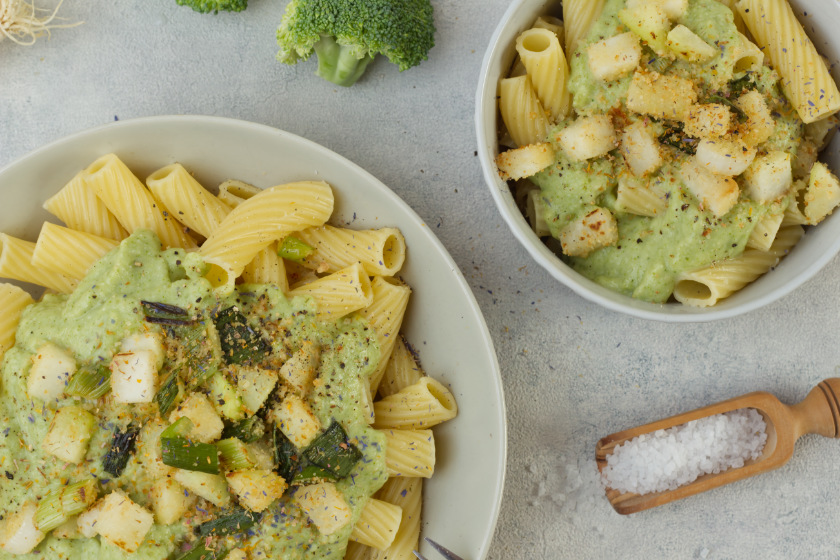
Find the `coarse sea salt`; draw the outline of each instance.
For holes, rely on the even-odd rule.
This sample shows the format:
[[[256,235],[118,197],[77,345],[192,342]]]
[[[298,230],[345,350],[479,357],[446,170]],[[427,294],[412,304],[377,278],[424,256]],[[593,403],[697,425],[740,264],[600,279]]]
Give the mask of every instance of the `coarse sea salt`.
[[[602,471],[603,482],[609,487],[619,491],[641,494],[671,490],[692,482],[702,475],[722,472],[728,469],[742,467],[747,460],[756,459],[760,456],[767,440],[766,425],[762,415],[754,409],[741,409],[703,418],[664,430],[660,430],[639,436],[614,448],[613,452],[606,457],[607,464]]]

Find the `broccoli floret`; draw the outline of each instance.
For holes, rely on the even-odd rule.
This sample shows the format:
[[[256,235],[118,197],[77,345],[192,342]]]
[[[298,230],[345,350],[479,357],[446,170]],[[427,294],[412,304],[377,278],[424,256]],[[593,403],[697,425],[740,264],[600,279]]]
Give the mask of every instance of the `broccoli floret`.
[[[177,4],[183,6],[188,6],[197,12],[204,13],[223,11],[239,12],[245,10],[247,6],[247,0],[176,0]]]
[[[376,55],[383,54],[402,71],[414,66],[427,59],[428,52],[434,45],[433,9],[429,0],[291,0],[276,34],[280,49],[276,58],[283,63],[294,64],[309,57],[315,50],[318,60],[318,75],[338,85],[351,86],[356,82]]]

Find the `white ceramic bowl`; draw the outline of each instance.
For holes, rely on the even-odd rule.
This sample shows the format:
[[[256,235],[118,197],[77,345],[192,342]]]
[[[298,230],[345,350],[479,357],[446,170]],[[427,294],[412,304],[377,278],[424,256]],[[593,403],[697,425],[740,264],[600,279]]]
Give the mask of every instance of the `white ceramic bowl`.
[[[506,12],[491,39],[483,61],[476,98],[476,123],[479,155],[484,175],[496,204],[515,236],[525,247],[536,261],[558,280],[585,298],[612,310],[643,318],[672,322],[702,322],[732,317],[758,308],[783,297],[815,275],[840,249],[840,210],[816,227],[807,229],[805,237],[775,269],[713,307],[703,309],[693,308],[676,303],[654,304],[636,300],[609,290],[582,276],[560,260],[535,234],[518,208],[506,183],[500,179],[494,159],[498,153],[497,134],[497,84],[510,68],[515,54],[515,38],[532,24],[540,14],[561,15],[560,0],[515,0]],[[840,60],[840,34],[836,34],[836,22],[840,21],[840,4],[823,0],[789,0],[819,51],[833,62]],[[837,135],[821,157],[836,173],[840,169],[840,135]],[[835,81],[840,79],[840,66],[832,64]]]
[[[195,174],[200,183],[212,188],[227,178],[235,178],[263,187],[303,179],[323,179],[333,186],[337,200],[332,222],[358,227],[398,226],[405,236],[409,254],[400,275],[414,290],[402,331],[418,352],[424,370],[452,388],[461,411],[456,419],[436,428],[437,464],[435,475],[425,484],[423,534],[472,559],[486,558],[500,508],[506,461],[506,423],[500,372],[491,339],[473,294],[449,254],[416,214],[388,188],[361,168],[323,147],[288,133],[258,124],[214,117],[168,116],[118,122],[70,136],[35,151],[0,171],[0,189],[4,202],[0,207],[0,231],[34,241],[44,220],[52,219],[41,207],[43,201],[62,187],[75,173],[105,153],[115,152],[141,179],[159,167],[178,161]],[[434,554],[424,543],[422,549],[430,559]]]

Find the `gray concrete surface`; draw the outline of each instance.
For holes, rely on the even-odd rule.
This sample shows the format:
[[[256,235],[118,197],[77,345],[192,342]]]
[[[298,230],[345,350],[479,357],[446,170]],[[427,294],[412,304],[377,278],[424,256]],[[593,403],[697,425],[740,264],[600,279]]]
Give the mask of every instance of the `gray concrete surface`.
[[[504,0],[436,0],[437,44],[426,63],[402,74],[385,60],[376,61],[359,84],[350,89],[339,89],[314,76],[313,62],[288,68],[275,62],[274,30],[282,15],[284,1],[252,0],[248,11],[239,14],[199,15],[168,0],[124,0],[120,2],[65,0],[61,15],[84,26],[58,30],[29,48],[0,41],[0,167],[61,136],[119,119],[165,114],[221,115],[268,124],[311,139],[356,162],[392,188],[429,223],[460,266],[481,305],[496,346],[507,394],[509,449],[507,487],[490,559],[537,559],[638,558],[783,559],[840,557],[840,442],[812,436],[801,439],[791,463],[776,472],[645,513],[623,518],[612,511],[594,481],[594,444],[602,435],[754,390],[769,390],[786,402],[799,401],[820,379],[837,375],[840,359],[837,331],[840,300],[837,258],[797,292],[766,308],[738,318],[710,324],[668,325],[619,316],[581,299],[541,270],[515,241],[495,209],[475,157],[474,96],[481,60],[490,36],[508,3]]]

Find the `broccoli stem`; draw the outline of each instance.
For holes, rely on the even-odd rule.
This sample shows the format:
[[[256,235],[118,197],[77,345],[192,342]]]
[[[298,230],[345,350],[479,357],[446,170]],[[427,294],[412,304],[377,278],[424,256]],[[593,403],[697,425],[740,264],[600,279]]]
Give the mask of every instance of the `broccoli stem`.
[[[348,87],[353,85],[362,75],[373,59],[371,55],[366,55],[362,58],[358,58],[355,48],[338,44],[334,37],[324,36],[313,46],[318,59],[318,66],[317,75],[337,85]]]

